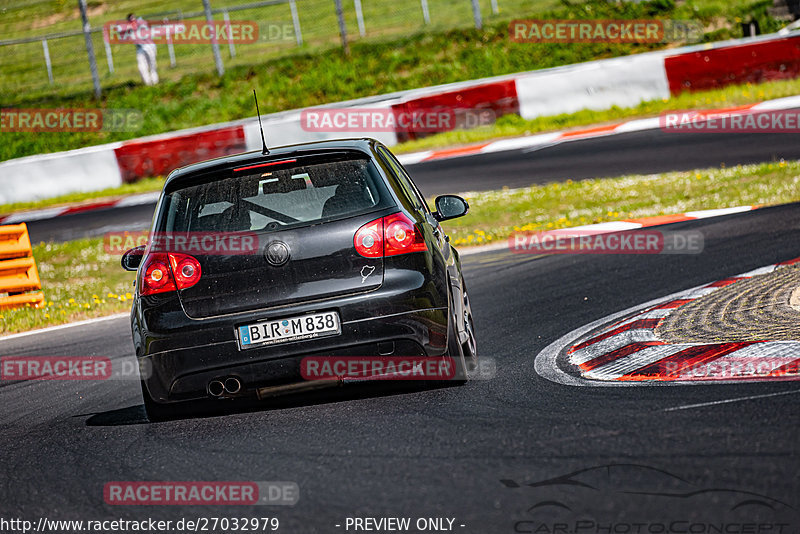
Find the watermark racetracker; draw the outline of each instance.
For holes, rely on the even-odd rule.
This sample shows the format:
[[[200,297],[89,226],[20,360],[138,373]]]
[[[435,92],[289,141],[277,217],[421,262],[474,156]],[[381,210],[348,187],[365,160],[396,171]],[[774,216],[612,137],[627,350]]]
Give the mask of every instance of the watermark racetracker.
[[[800,111],[794,110],[745,110],[733,108],[725,110],[703,111],[679,111],[662,113],[659,118],[659,125],[662,131],[672,133],[792,133],[796,134],[800,132]]]
[[[419,133],[435,133],[451,131],[457,129],[466,129],[492,125],[496,119],[496,113],[490,109],[475,109],[438,107],[429,109],[418,109],[407,111],[383,108],[316,108],[306,109],[301,112],[301,126],[305,131],[318,132],[396,132]]]
[[[111,132],[139,130],[143,124],[143,115],[141,110],[117,108],[5,108],[0,111],[0,132],[96,132],[107,131]]]
[[[49,380],[56,380],[60,381],[69,380],[138,380],[149,377],[153,371],[149,361],[138,361],[131,359],[114,359],[104,356],[1,356],[0,361],[0,379],[6,381]]]
[[[324,380],[450,380],[456,377],[457,373],[455,362],[452,357],[390,356],[324,356],[302,358],[300,366],[301,376],[307,381]],[[481,356],[475,369],[469,371],[469,380],[488,380],[496,377],[496,364],[494,359]]]
[[[296,504],[300,497],[299,485],[295,482],[281,481],[112,481],[105,484],[103,490],[104,503],[111,505],[175,505],[179,506],[194,505],[273,505],[292,506]]]
[[[532,43],[645,43],[690,42],[698,41],[703,36],[703,26],[699,22],[683,20],[650,19],[636,20],[614,19],[576,20],[512,20],[509,25],[509,35],[512,41]]]
[[[704,243],[703,233],[699,231],[680,231],[670,232],[658,230],[631,230],[612,232],[605,232],[594,229],[583,229],[575,228],[538,232],[516,232],[508,238],[508,247],[511,252],[522,254],[697,254],[703,251]]]
[[[133,232],[107,232],[103,238],[103,246],[106,253],[120,255],[133,248],[146,245],[150,253],[161,252],[169,252],[200,255],[252,255],[259,252],[259,242],[258,235],[252,232],[157,232],[151,233],[147,231]]]
[[[133,44],[165,43],[182,44],[207,44],[215,42],[231,42],[241,44],[251,44],[259,41],[259,23],[253,20],[207,21],[203,20],[167,21],[160,21],[152,20],[142,24],[125,21],[111,21],[104,24],[103,33],[105,41],[110,44],[128,43]]]

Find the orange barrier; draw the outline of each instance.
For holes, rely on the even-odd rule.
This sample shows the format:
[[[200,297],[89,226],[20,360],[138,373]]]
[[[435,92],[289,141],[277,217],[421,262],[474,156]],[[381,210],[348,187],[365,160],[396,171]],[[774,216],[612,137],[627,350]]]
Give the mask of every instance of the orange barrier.
[[[26,223],[15,225],[8,225],[0,226],[0,309],[17,307],[27,305],[39,305],[45,300],[41,290],[41,285],[32,250]]]

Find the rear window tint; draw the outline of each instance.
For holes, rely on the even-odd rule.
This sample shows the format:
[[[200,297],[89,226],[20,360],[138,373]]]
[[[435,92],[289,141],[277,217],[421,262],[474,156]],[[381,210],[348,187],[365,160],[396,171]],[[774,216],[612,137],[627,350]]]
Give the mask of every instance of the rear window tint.
[[[357,159],[319,163],[276,169],[264,168],[264,172],[222,179],[179,189],[168,194],[166,211],[161,230],[174,232],[193,231],[201,232],[216,231],[273,231],[362,214],[389,206],[393,202],[387,191],[382,178],[371,161],[367,159]]]

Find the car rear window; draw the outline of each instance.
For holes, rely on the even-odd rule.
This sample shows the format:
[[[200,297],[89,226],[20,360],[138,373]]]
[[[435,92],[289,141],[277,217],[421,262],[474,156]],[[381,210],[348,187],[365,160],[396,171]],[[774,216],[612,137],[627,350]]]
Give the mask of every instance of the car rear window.
[[[349,159],[340,161],[313,162],[287,167],[253,169],[254,173],[215,180],[178,189],[168,194],[161,230],[173,232],[195,231],[199,232],[216,231],[234,232],[239,231],[272,231],[343,218],[378,210],[391,205],[392,201],[376,168],[369,159]]]

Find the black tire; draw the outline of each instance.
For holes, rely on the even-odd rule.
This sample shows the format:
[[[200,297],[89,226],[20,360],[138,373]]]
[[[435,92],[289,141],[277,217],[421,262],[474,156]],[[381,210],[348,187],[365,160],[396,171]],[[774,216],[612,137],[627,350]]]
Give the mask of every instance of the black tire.
[[[187,415],[187,410],[185,406],[181,405],[165,404],[156,402],[151,396],[144,381],[141,381],[141,385],[145,411],[150,422],[154,422],[165,421],[181,417]]]
[[[478,360],[477,345],[475,335],[474,323],[472,315],[470,302],[466,288],[462,279],[462,292],[464,303],[464,316],[465,328],[468,335],[468,339],[462,346],[462,351],[467,368],[470,372],[478,367]]]
[[[453,359],[455,364],[455,372],[454,377],[446,382],[455,385],[465,384],[468,379],[467,365],[461,344],[459,338],[457,324],[457,319],[451,297],[451,310],[448,325],[448,336],[447,349],[445,356]]]

